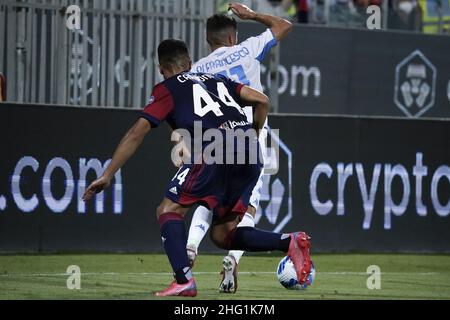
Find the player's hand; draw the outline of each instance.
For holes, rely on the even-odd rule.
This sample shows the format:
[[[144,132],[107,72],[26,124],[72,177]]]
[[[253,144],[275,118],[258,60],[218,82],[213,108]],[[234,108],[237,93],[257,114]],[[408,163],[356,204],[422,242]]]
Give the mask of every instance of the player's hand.
[[[247,6],[240,3],[230,3],[229,5],[229,9],[227,10],[230,10],[241,19],[245,20],[252,19],[256,16],[256,13],[248,7]]]
[[[86,190],[82,198],[84,202],[85,201],[88,201],[96,194],[102,191],[110,185],[110,181],[111,180],[106,177],[102,176],[90,184],[88,188]]]

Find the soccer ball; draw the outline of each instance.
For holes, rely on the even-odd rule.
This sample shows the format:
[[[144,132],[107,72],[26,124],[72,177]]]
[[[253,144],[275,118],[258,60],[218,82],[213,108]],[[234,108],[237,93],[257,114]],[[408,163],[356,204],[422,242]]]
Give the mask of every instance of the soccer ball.
[[[301,290],[305,289],[313,283],[315,276],[315,270],[314,265],[315,264],[311,263],[311,271],[306,282],[302,285],[298,282],[296,272],[294,265],[289,256],[285,256],[278,264],[277,273],[277,277],[279,281],[282,286],[288,289],[295,290]]]

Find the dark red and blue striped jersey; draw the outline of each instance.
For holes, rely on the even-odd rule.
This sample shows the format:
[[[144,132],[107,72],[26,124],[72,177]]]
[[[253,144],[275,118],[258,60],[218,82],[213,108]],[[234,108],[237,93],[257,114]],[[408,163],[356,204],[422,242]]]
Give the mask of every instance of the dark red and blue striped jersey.
[[[222,75],[216,75],[200,73],[183,72],[163,81],[154,87],[150,101],[141,114],[142,117],[148,120],[153,128],[157,127],[161,122],[166,121],[174,129],[187,129],[193,136],[194,132],[194,122],[201,121],[203,130],[214,128],[230,129],[239,128],[247,128],[251,127],[241,106],[245,106],[242,102],[239,94],[243,85],[233,81]]]

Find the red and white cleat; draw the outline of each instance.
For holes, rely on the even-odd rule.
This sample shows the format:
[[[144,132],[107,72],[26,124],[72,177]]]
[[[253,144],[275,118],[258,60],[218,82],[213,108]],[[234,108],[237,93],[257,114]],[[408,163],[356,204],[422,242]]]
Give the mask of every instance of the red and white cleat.
[[[294,265],[296,270],[298,282],[302,285],[306,282],[311,271],[311,261],[309,252],[310,246],[310,237],[306,233],[302,232],[298,232],[290,234],[291,238],[289,249],[287,254],[290,258]]]
[[[155,296],[165,297],[163,296],[179,296],[194,297],[197,295],[197,291],[196,284],[194,278],[191,278],[188,283],[183,284],[179,284],[175,282],[177,281],[172,282],[170,286],[164,290],[159,292],[155,292]]]

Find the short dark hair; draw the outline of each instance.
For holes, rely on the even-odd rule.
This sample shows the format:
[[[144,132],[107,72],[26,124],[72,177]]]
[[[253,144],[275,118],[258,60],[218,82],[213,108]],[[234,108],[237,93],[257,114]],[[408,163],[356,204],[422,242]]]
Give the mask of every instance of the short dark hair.
[[[189,51],[185,42],[181,40],[173,39],[166,39],[161,42],[158,47],[158,58],[160,66],[168,66],[189,67],[190,58]]]
[[[226,41],[226,37],[227,37],[230,31],[234,33],[237,29],[237,23],[235,19],[231,16],[224,14],[216,14],[207,19],[207,24],[206,28],[207,36],[207,40],[210,45],[221,44]]]

